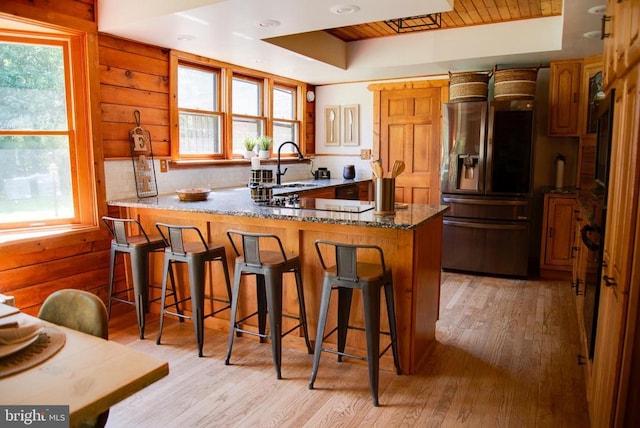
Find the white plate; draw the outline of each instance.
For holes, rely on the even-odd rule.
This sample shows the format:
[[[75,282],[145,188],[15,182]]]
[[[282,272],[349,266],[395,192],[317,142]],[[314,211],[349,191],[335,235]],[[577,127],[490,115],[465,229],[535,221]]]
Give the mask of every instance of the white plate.
[[[24,341],[17,343],[9,345],[0,345],[0,358],[10,355],[23,349],[35,342],[38,339],[42,329],[39,329],[35,334],[28,339]]]

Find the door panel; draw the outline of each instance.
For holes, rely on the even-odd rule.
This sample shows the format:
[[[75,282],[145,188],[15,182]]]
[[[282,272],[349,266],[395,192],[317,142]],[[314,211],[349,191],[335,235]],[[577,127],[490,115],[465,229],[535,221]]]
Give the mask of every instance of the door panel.
[[[382,160],[385,171],[390,171],[395,160],[402,160],[405,164],[405,172],[396,178],[396,202],[439,204],[439,176],[441,100],[441,87],[429,88],[406,89],[382,91],[380,101],[380,146],[378,151]]]

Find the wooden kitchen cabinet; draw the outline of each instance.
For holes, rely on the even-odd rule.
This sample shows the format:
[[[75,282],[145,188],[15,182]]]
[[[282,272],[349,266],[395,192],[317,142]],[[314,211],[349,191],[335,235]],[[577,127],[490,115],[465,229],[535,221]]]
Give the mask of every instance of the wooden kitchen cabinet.
[[[582,60],[551,61],[550,68],[549,97],[548,130],[548,136],[576,136],[580,135],[579,123],[580,113],[580,96],[582,73]]]
[[[637,378],[640,355],[634,351],[638,346],[634,332],[640,327],[638,316],[638,295],[640,291],[640,234],[637,226],[640,219],[638,215],[640,167],[640,133],[640,65],[636,64],[621,77],[621,70],[612,86],[616,90],[615,97],[610,169],[608,191],[607,214],[600,298],[592,376],[592,386],[589,401],[592,426],[632,426],[633,412],[629,412],[628,404],[639,401],[637,387],[630,384],[630,379]]]
[[[335,199],[335,187],[328,187],[315,190],[307,190],[301,193],[300,192],[300,196],[306,198],[310,198]]]
[[[580,127],[580,138],[578,150],[578,155],[576,177],[576,186],[583,189],[591,189],[594,185],[596,158],[597,104],[596,95],[599,90],[603,90],[602,83],[598,88],[598,82],[602,82],[602,55],[588,57],[583,60],[583,65],[581,89],[580,94],[580,115],[579,119]]]
[[[543,225],[543,234],[541,242],[540,271],[541,277],[563,277],[570,278],[573,265],[572,255],[574,243],[575,219],[574,213],[575,207],[575,194],[565,194],[545,193],[544,198]]]
[[[605,16],[604,37],[605,41],[604,48],[604,83],[607,88],[616,81],[616,77],[623,77],[628,69],[634,65],[640,57],[640,0],[608,0]]]

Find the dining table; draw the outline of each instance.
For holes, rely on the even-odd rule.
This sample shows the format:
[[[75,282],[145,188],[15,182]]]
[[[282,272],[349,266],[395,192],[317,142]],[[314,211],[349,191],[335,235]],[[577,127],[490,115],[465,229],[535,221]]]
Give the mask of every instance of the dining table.
[[[0,314],[5,313],[0,320],[3,324],[14,321],[19,322],[41,322],[43,327],[43,351],[45,358],[34,365],[21,369],[14,373],[2,373],[3,369],[11,370],[12,365],[1,363],[6,357],[0,358],[0,406],[47,406],[69,405],[69,427],[78,426],[84,421],[103,413],[112,406],[166,376],[169,372],[168,362],[119,343],[90,335],[45,321],[0,304]],[[17,364],[28,362],[28,358],[38,358],[38,352],[25,352],[25,357],[19,358]],[[47,346],[56,346],[52,355],[47,355]]]

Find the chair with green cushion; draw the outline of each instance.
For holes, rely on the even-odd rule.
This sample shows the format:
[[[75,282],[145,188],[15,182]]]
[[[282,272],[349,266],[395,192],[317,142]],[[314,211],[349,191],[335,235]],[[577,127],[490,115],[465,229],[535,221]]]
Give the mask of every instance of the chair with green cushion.
[[[50,294],[42,305],[37,318],[78,331],[108,340],[108,319],[106,306],[98,296],[86,291],[74,289],[63,289]],[[108,417],[109,409],[96,417],[86,421],[81,425],[85,427],[104,427]]]

